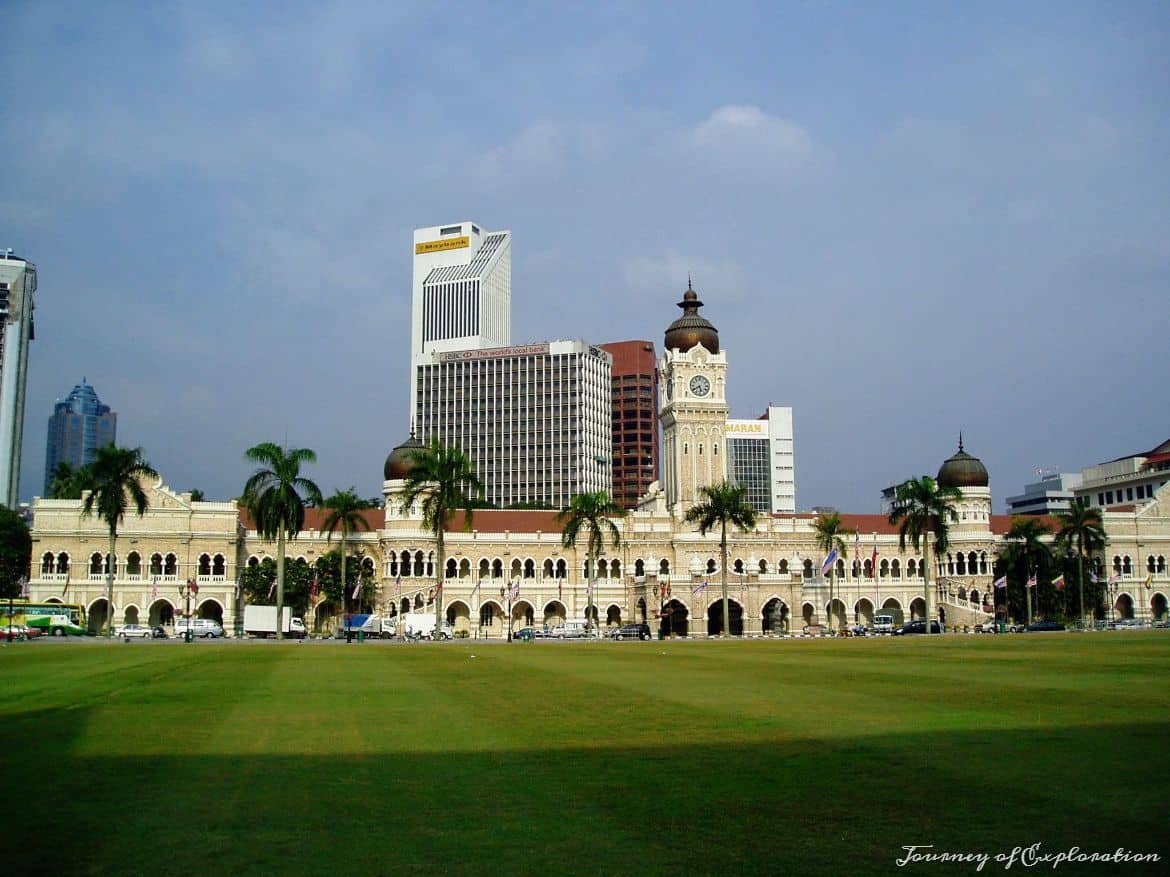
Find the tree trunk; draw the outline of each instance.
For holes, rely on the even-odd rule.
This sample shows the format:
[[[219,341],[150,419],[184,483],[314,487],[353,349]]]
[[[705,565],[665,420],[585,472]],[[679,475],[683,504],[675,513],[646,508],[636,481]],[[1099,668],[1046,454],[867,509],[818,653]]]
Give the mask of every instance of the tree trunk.
[[[1084,608],[1083,565],[1083,539],[1078,534],[1078,550],[1077,554],[1078,564],[1078,578],[1080,609],[1080,620],[1082,629],[1086,628],[1086,620]]]
[[[833,616],[833,597],[835,578],[835,569],[831,566],[829,573],[829,593],[828,616],[830,631],[835,630],[835,624]]]
[[[930,577],[932,564],[930,538],[928,533],[923,540],[924,548],[924,563],[925,575],[924,582],[925,624],[925,632],[928,636],[931,632],[931,590]],[[877,579],[877,569],[874,570],[875,582]]]
[[[348,591],[346,573],[346,543],[344,525],[343,527],[341,545],[340,577],[343,615],[341,621],[346,630],[347,643],[350,639],[350,627],[347,610],[348,600]]]
[[[730,625],[727,577],[727,559],[726,520],[721,522],[721,568],[722,592],[723,634],[723,638],[730,638]]]
[[[587,554],[588,572],[587,578],[588,588],[586,614],[587,612],[586,626],[587,630],[591,635],[599,625],[595,623],[595,619],[590,618],[590,609],[596,602],[596,566],[597,560],[592,539],[591,538]]]
[[[110,527],[109,544],[107,560],[107,638],[113,638],[114,606],[112,597],[114,577],[115,561],[116,528]]]
[[[282,526],[277,535],[277,551],[276,628],[276,638],[281,641],[284,637],[283,626],[284,578],[285,556],[285,532]]]
[[[443,579],[445,572],[445,542],[443,532],[445,515],[440,514],[436,538],[436,553],[437,557],[435,598],[435,630],[433,636],[436,640],[441,640],[443,601]]]

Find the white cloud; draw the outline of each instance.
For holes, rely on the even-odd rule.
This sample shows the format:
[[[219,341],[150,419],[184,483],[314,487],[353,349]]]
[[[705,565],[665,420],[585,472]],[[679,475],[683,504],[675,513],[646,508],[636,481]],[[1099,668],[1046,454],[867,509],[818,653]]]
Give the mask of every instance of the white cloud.
[[[820,174],[830,155],[815,144],[811,136],[803,127],[789,120],[768,114],[753,105],[727,105],[717,109],[706,119],[688,131],[684,142],[692,159],[723,178],[756,183],[763,181],[790,183]]]
[[[606,160],[613,154],[616,144],[616,134],[606,126],[579,121],[540,120],[528,126],[508,142],[488,152],[475,166],[474,181],[482,188],[495,188],[511,181],[558,176],[572,165],[593,164]]]

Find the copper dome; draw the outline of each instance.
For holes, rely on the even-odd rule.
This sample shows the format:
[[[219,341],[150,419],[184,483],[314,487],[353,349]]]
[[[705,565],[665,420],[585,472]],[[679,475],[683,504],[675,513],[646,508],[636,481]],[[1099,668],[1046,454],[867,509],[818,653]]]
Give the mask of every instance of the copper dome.
[[[666,350],[674,349],[684,353],[700,344],[711,353],[718,353],[719,347],[718,330],[706,319],[698,314],[698,310],[703,304],[689,282],[682,301],[676,304],[685,312],[669,326],[664,337],[664,346]]]
[[[962,435],[960,435],[958,452],[946,460],[940,468],[936,479],[939,485],[945,487],[987,487],[989,483],[988,473],[983,463],[977,458],[966,453],[963,447]]]
[[[412,429],[409,439],[393,449],[386,459],[384,465],[384,480],[396,480],[404,478],[415,465],[415,461],[412,453],[425,447],[417,437]]]

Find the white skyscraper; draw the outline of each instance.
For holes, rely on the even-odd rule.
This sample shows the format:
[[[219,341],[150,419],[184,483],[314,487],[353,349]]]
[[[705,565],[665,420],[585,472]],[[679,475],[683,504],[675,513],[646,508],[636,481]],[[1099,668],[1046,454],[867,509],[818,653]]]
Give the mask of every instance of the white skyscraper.
[[[410,412],[413,419],[417,409],[417,367],[434,352],[505,347],[511,344],[511,314],[510,231],[485,232],[475,223],[466,221],[449,225],[415,229],[413,262]]]
[[[771,405],[761,418],[753,420],[728,420],[724,432],[727,451],[727,462],[730,479],[746,487],[749,501],[761,514],[795,513],[795,491],[792,407]]]
[[[15,509],[19,498],[19,483],[29,343],[35,336],[33,320],[34,294],[37,287],[36,266],[12,254],[10,250],[0,250],[0,378],[0,502]]]

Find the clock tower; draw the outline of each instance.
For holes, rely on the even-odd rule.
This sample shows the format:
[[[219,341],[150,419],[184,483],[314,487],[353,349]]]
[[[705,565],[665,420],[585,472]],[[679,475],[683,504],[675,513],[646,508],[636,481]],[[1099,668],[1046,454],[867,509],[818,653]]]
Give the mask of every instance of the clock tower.
[[[726,399],[726,355],[720,351],[717,329],[697,312],[703,305],[688,280],[688,287],[678,305],[684,313],[670,325],[665,334],[663,355],[660,361],[660,419],[663,429],[664,490],[668,507],[680,514],[699,500],[701,487],[721,483],[727,479],[726,450],[724,436],[729,411]]]

